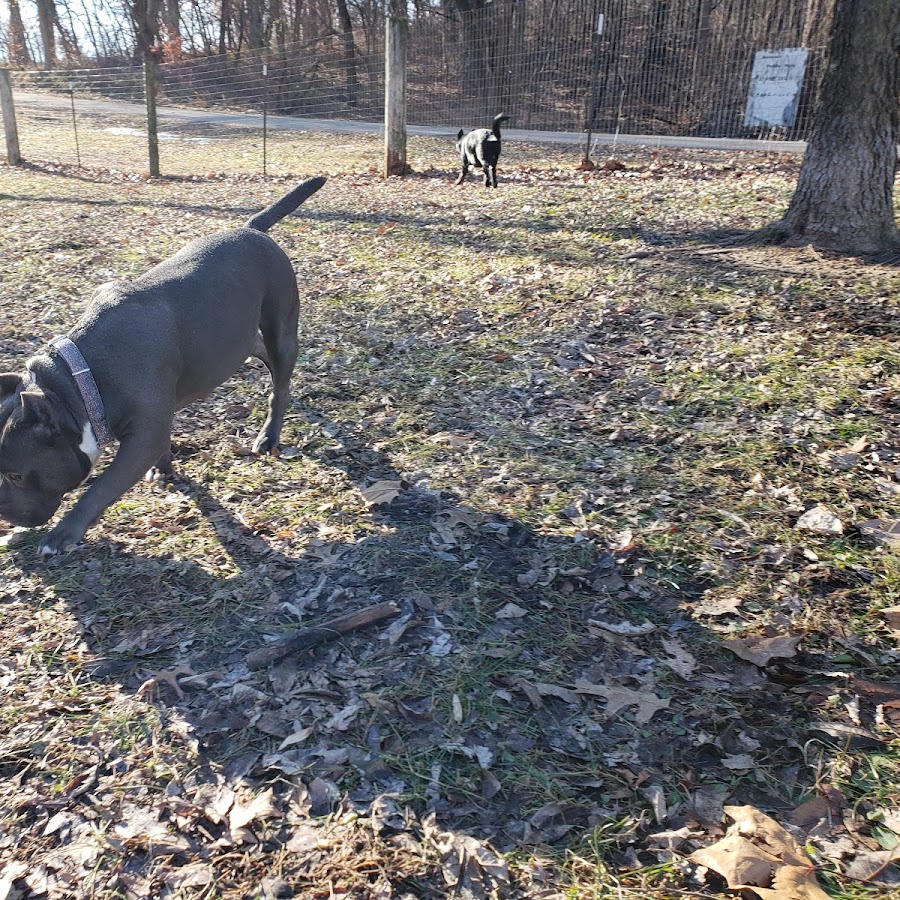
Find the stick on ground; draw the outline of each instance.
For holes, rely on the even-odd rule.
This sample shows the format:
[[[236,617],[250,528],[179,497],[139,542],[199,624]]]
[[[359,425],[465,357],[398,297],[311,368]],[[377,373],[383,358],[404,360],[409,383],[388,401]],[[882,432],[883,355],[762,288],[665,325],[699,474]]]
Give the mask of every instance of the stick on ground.
[[[249,653],[246,660],[249,669],[258,670],[291,654],[298,653],[327,642],[358,629],[383,621],[398,614],[398,608],[393,602],[385,602],[351,614],[334,619],[320,626],[301,629],[288,637]]]

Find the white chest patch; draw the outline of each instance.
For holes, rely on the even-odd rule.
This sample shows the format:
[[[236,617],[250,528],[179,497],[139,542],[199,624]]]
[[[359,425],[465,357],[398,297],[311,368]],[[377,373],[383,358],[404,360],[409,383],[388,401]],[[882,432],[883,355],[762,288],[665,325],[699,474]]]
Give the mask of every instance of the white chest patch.
[[[79,448],[91,461],[93,466],[100,454],[100,449],[94,432],[89,421],[84,425],[82,439]]]

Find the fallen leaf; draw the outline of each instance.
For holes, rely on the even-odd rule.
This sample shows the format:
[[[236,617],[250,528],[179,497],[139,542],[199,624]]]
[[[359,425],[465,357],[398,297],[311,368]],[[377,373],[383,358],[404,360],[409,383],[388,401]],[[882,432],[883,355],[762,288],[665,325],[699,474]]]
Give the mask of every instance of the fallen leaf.
[[[725,597],[704,597],[698,604],[693,607],[693,612],[696,614],[716,617],[719,616],[736,613],[742,603],[741,598],[733,596]]]
[[[801,637],[779,636],[773,637],[753,636],[746,638],[737,638],[724,641],[724,645],[739,657],[761,667],[766,666],[773,658],[789,658],[795,655]]]
[[[670,656],[659,659],[662,663],[670,668],[684,680],[691,680],[698,661],[680,641],[674,639],[670,640],[663,638],[661,642],[663,648]]]
[[[859,850],[844,872],[847,877],[860,882],[891,886],[900,884],[900,873],[894,863],[900,861],[900,847],[892,850],[871,851]]]
[[[279,746],[277,750],[282,751],[292,746],[305,742],[314,731],[314,726],[308,726],[292,733],[285,738]]]
[[[0,900],[6,900],[10,897],[16,897],[21,893],[17,890],[13,894],[13,886],[14,882],[20,879],[29,872],[29,867],[27,864],[13,861],[7,864],[0,873]]]
[[[896,632],[900,632],[900,606],[894,606],[880,610],[889,627]]]
[[[634,545],[634,535],[632,529],[625,529],[610,536],[608,543],[610,550],[622,552],[632,549]]]
[[[724,756],[721,761],[723,767],[733,771],[748,771],[754,769],[756,765],[753,757],[749,754],[737,754]]]
[[[521,618],[527,615],[528,610],[511,602],[507,602],[494,616],[498,619],[510,619]]]
[[[855,525],[863,540],[877,546],[882,546],[892,549],[900,549],[900,520],[896,519],[885,520],[873,519]]]
[[[196,863],[177,868],[163,869],[157,874],[171,890],[180,890],[185,888],[206,886],[212,882],[213,878],[212,866],[208,864]]]
[[[588,624],[595,626],[612,633],[623,636],[634,636],[647,634],[656,630],[656,626],[650,622],[645,622],[637,624],[626,621],[615,623],[591,619]]]
[[[820,465],[833,471],[848,471],[858,465],[862,458],[860,453],[846,450],[827,450],[817,454],[816,458]]]
[[[390,504],[402,491],[403,483],[398,480],[380,480],[375,482],[367,488],[361,490],[360,493],[368,506],[373,506]]]
[[[825,535],[839,535],[844,533],[844,527],[842,521],[828,508],[822,505],[817,505],[801,515],[795,524],[795,528]]]
[[[698,831],[692,831],[689,827],[685,826],[676,830],[671,830],[654,833],[647,836],[647,842],[649,845],[673,852],[678,850],[685,841],[700,837],[702,833]]]
[[[536,683],[535,687],[540,696],[553,696],[558,698],[569,704],[576,705],[580,704],[580,699],[577,693],[571,690],[556,685],[544,683]]]
[[[274,804],[273,792],[271,788],[251,799],[248,803],[236,802],[229,813],[229,828],[233,832],[245,827],[258,819],[271,818],[280,816],[281,812]]]
[[[850,688],[863,699],[873,704],[895,707],[900,706],[900,683],[894,682],[877,682],[864,679],[856,675],[852,675],[849,684]]]
[[[670,702],[668,698],[661,698],[650,692],[639,692],[621,686],[593,684],[584,679],[577,679],[575,685],[576,692],[602,697],[607,700],[606,716],[611,717],[625,707],[634,705],[638,707],[635,717],[639,723],[644,724],[648,722],[656,712],[668,708]]]
[[[473,442],[473,438],[469,436],[455,434],[447,432],[440,432],[430,437],[429,442],[435,444],[439,444],[447,446],[453,449],[460,449],[469,447]]]
[[[347,706],[333,715],[328,721],[322,724],[323,730],[327,732],[340,731],[346,731],[355,720],[362,706],[356,703],[352,703]]]
[[[828,900],[828,896],[819,886],[815,876],[815,868],[800,845],[774,820],[750,806],[736,807],[725,807],[725,812],[734,820],[734,824],[724,838],[712,845],[694,852],[688,859],[695,864],[708,867],[723,877],[731,890],[750,890],[765,900]]]

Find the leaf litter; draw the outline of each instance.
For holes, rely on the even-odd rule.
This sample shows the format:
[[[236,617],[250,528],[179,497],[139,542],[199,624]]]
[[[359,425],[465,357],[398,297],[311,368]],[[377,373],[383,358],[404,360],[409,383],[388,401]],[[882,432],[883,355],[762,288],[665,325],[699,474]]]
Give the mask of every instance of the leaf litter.
[[[793,250],[716,242],[722,230],[761,227],[789,196],[797,165],[786,157],[636,150],[621,154],[621,165],[580,173],[566,152],[510,146],[503,188],[493,195],[453,188],[445,147],[417,138],[420,177],[384,182],[368,171],[373,142],[349,138],[326,189],[275,234],[296,264],[303,306],[300,355],[281,457],[258,461],[242,451],[264,413],[265,371],[251,365],[175,422],[176,474],[170,484],[140,485],[110,510],[79,551],[50,564],[36,559],[36,534],[2,532],[0,896],[550,897],[613,890],[626,897],[860,895],[894,889],[900,817],[897,580],[894,501],[900,492],[897,276],[893,269]],[[319,141],[278,142],[283,174],[265,179],[242,173],[153,181],[59,165],[0,170],[4,211],[2,349],[10,368],[77,317],[86,286],[136,274],[198,233],[234,225],[326,159]],[[247,655],[307,627],[390,600],[399,610],[394,620],[252,670]]]

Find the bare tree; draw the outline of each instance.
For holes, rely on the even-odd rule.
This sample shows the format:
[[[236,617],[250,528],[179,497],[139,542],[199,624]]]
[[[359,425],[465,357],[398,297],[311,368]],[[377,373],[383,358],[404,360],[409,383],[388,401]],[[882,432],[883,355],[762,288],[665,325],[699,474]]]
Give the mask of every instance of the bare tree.
[[[221,0],[219,24],[218,51],[219,55],[224,55],[228,48],[228,41],[229,37],[232,11],[232,4],[231,0]]]
[[[182,50],[181,19],[180,0],[164,0],[162,7],[162,24],[165,31],[166,47],[166,56],[170,59],[180,58]]]
[[[56,52],[54,26],[55,11],[53,5],[53,0],[36,0],[44,66],[51,69],[56,61]]]
[[[262,49],[265,45],[265,32],[264,28],[265,10],[265,0],[245,0],[245,19],[247,43],[252,50]]]
[[[9,26],[7,46],[7,52],[10,63],[16,66],[24,66],[29,64],[31,60],[27,45],[25,31],[18,0],[7,0],[9,12]]]
[[[345,80],[348,104],[356,107],[358,94],[358,83],[356,57],[351,16],[347,5],[346,0],[336,0],[338,17],[340,24],[341,37],[343,48],[343,63],[345,71]]]
[[[837,0],[829,45],[829,60],[797,186],[789,208],[774,230],[778,236],[791,242],[812,243],[823,248],[858,254],[868,254],[900,250],[900,237],[894,217],[892,200],[897,156],[896,144],[900,104],[900,4],[892,0]]]
[[[136,54],[143,60],[159,42],[160,16],[160,7],[159,0],[130,0],[129,11],[134,29]]]

